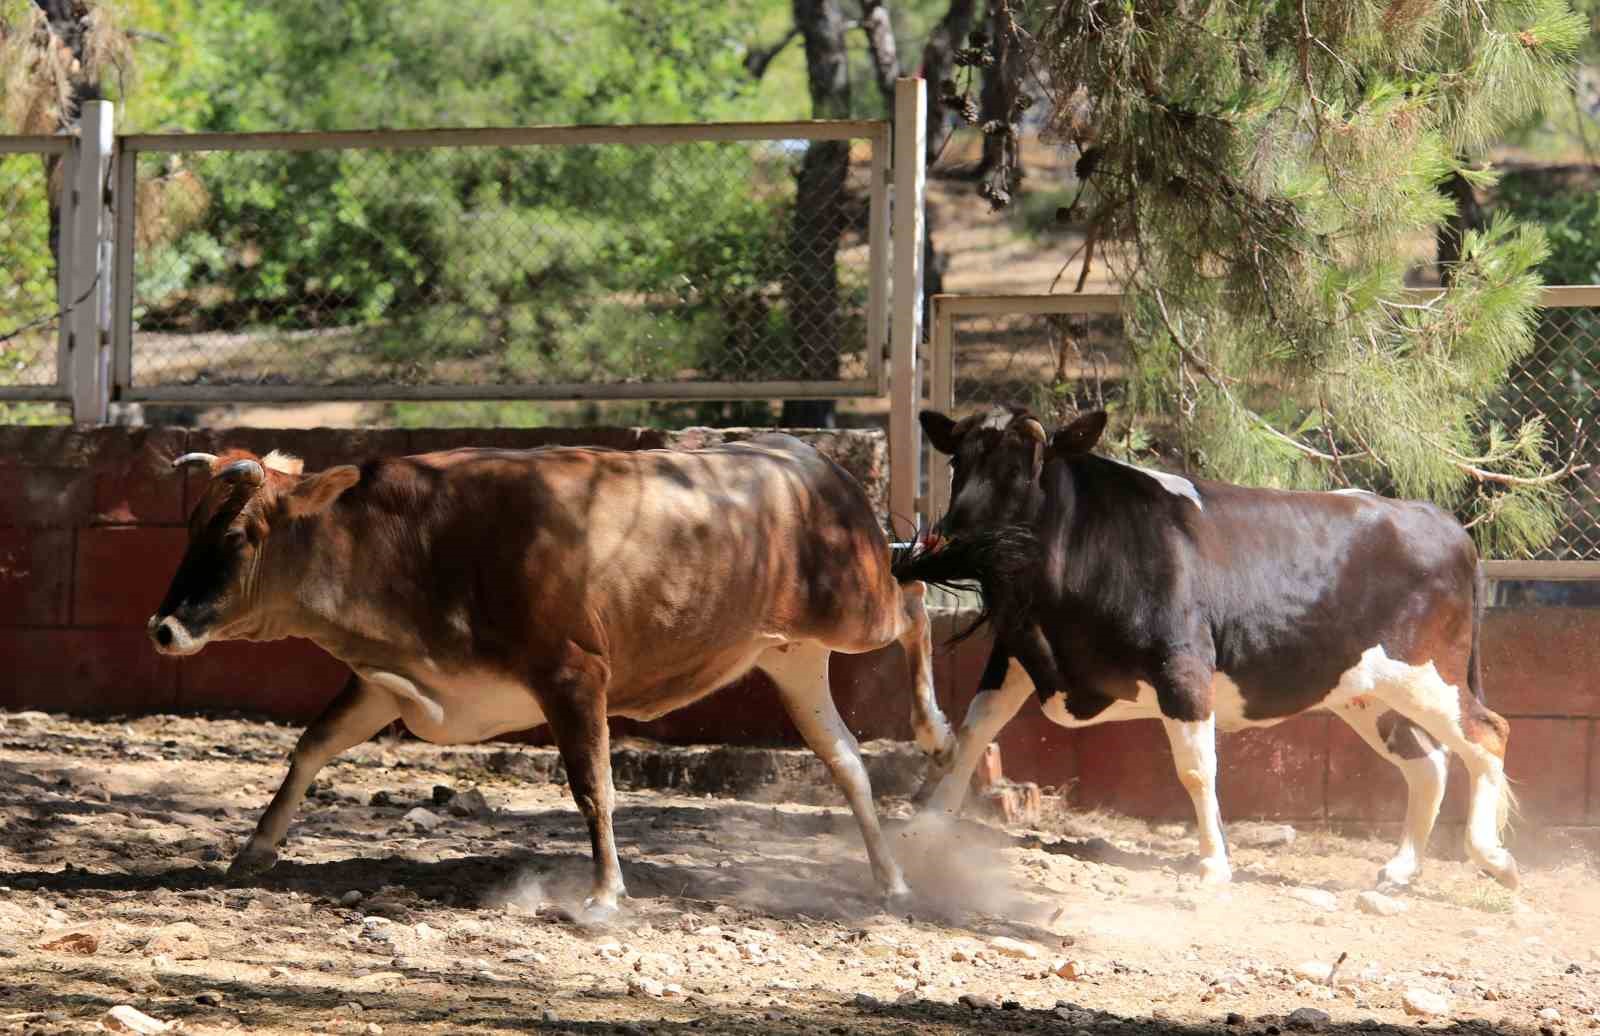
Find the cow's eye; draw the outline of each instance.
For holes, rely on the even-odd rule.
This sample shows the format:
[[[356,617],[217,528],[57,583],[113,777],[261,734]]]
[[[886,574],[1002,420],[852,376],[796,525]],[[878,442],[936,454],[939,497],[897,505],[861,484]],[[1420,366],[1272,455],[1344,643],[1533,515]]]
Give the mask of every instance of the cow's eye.
[[[224,544],[231,548],[237,548],[244,545],[247,538],[245,532],[239,529],[233,529],[226,532],[223,538]]]

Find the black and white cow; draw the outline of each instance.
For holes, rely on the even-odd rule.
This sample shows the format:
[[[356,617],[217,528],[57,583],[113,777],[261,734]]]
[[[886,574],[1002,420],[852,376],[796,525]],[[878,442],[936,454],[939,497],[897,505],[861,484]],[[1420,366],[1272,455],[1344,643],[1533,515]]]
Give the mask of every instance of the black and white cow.
[[[1473,778],[1467,847],[1472,860],[1501,883],[1515,888],[1518,868],[1500,839],[1512,803],[1503,767],[1509,725],[1482,701],[1478,645],[1482,584],[1475,546],[1457,522],[1431,504],[1393,500],[1360,491],[1296,492],[1248,488],[1141,469],[1090,453],[1106,425],[1104,412],[1088,413],[1048,438],[1040,422],[1024,410],[1002,410],[957,421],[931,411],[920,416],[931,445],[953,458],[951,505],[925,547],[898,562],[904,578],[983,577],[986,604],[993,610],[996,642],[982,687],[965,718],[954,757],[928,802],[929,810],[958,811],[982,750],[1035,690],[1049,718],[1067,728],[1121,719],[1161,718],[1179,773],[1196,809],[1204,878],[1224,882],[1231,877],[1215,791],[1215,730],[1271,724],[1313,709],[1331,710],[1402,771],[1410,789],[1404,839],[1379,879],[1404,885],[1416,874],[1444,794],[1449,751],[1459,754]],[[1001,579],[962,548],[1015,528],[1031,556]]]

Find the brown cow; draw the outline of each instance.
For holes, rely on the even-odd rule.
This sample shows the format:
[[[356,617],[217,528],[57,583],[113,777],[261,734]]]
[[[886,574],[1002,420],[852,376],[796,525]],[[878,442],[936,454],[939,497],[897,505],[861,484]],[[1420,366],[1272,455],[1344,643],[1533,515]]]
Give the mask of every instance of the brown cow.
[[[548,723],[564,760],[574,799],[588,822],[596,871],[588,912],[610,914],[625,891],[614,843],[607,715],[648,720],[689,704],[757,667],[770,675],[795,726],[833,773],[860,825],[875,877],[887,897],[909,891],[880,829],[857,744],[835,709],[826,676],[831,652],[860,653],[900,642],[915,674],[913,724],[923,750],[942,754],[954,740],[933,698],[928,627],[921,583],[899,584],[891,573],[888,545],[862,490],[841,468],[791,436],[768,435],[743,443],[687,452],[555,448],[526,451],[464,449],[302,473],[300,461],[275,454],[188,454],[173,465],[208,464],[212,476],[190,517],[188,549],[148,632],[160,652],[190,655],[212,640],[307,637],[352,668],[348,685],[299,739],[285,780],[230,870],[247,874],[272,866],[294,810],[322,765],[400,718],[417,736],[436,743],[471,743]]]

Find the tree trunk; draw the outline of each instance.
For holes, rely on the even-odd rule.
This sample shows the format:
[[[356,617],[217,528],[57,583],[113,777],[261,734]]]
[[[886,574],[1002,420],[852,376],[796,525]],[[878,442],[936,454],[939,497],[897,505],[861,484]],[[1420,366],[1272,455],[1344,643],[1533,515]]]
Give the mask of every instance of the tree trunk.
[[[995,59],[992,65],[984,68],[980,96],[981,123],[986,127],[998,123],[1002,127],[1010,127],[1013,109],[1022,89],[1023,71],[1021,50],[1011,31],[1012,15],[1008,0],[988,0],[987,23]],[[975,175],[979,180],[1003,168],[1008,171],[1004,188],[1011,192],[1024,174],[1016,134],[1004,130],[984,134],[982,157]]]
[[[931,169],[945,143],[945,128],[949,110],[943,102],[942,82],[954,76],[953,54],[971,30],[976,0],[951,0],[948,10],[930,34],[923,50],[921,75],[928,83],[926,138],[927,163]]]
[[[1439,185],[1440,192],[1455,201],[1455,213],[1438,228],[1436,239],[1436,260],[1441,287],[1449,287],[1453,280],[1455,266],[1460,261],[1464,236],[1467,231],[1481,229],[1485,224],[1484,216],[1471,185],[1459,172],[1455,172]]]
[[[88,77],[87,70],[90,64],[86,50],[90,5],[82,0],[35,0],[36,5],[44,14],[52,37],[51,44],[58,42],[71,52],[75,63],[71,77],[71,89],[67,93],[65,106],[58,115],[56,129],[57,133],[68,133],[75,129],[80,119],[83,103],[101,97],[101,83]],[[48,202],[49,247],[59,270],[61,223],[61,198],[67,188],[63,184],[60,190],[50,190]],[[46,183],[55,186],[62,172],[62,158],[58,155],[47,155],[43,157]]]
[[[809,381],[838,379],[843,328],[836,254],[847,223],[844,192],[848,171],[848,141],[812,141],[808,147],[799,171],[793,220],[790,233],[789,266],[784,285],[797,354],[794,358],[798,376]],[[813,119],[847,118],[850,110],[850,86],[844,22],[837,0],[793,0],[794,21],[804,40]],[[791,427],[831,427],[834,423],[833,400],[791,400],[784,403],[782,423]]]
[[[923,50],[921,75],[928,84],[925,154],[930,173],[945,144],[945,127],[949,111],[943,100],[943,82],[954,74],[953,52],[970,32],[976,0],[952,0],[946,13],[930,34]],[[924,258],[924,301],[927,306],[932,296],[943,292],[943,261],[935,246],[935,210],[924,202],[925,247]]]
[[[882,0],[862,0],[862,27],[867,37],[869,53],[872,60],[877,85],[888,109],[892,112],[894,103],[895,81],[900,76],[900,67],[889,9]]]

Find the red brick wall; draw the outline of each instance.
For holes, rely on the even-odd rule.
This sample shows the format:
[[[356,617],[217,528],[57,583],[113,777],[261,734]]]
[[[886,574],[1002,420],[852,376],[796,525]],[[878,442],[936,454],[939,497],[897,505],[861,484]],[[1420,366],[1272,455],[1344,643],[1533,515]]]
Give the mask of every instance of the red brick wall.
[[[519,447],[581,442],[629,448],[698,444],[714,433],[637,430],[292,430],[72,429],[0,427],[0,708],[31,708],[92,714],[234,709],[296,720],[310,717],[343,684],[343,667],[306,641],[215,645],[182,662],[157,657],[142,630],[183,552],[185,518],[200,476],[173,477],[165,462],[181,452],[239,446],[296,452],[312,469],[369,456],[410,453],[470,444]],[[1600,610],[1546,608],[1490,611],[1483,634],[1485,683],[1491,704],[1512,721],[1510,768],[1530,822],[1554,829],[1595,833],[1600,825]],[[1398,773],[1335,719],[1310,715],[1276,727],[1224,737],[1220,789],[1225,816],[1364,823],[1397,821],[1404,812],[1404,787]],[[1000,737],[1009,776],[1070,787],[1075,802],[1155,817],[1190,818],[1188,799],[1173,774],[1163,733],[1153,722],[1115,724],[1074,732],[1055,727],[1031,704]],[[614,729],[675,742],[796,743],[796,736],[766,679],[757,676],[649,725],[618,721]],[[834,696],[848,722],[863,737],[909,738],[907,676],[898,648],[835,661]],[[941,702],[958,724],[981,672],[987,644],[975,638],[938,655],[936,673]],[[884,457],[882,439],[830,433],[822,442],[882,500]],[[1458,770],[1445,806],[1446,822],[1462,819],[1464,781]]]

